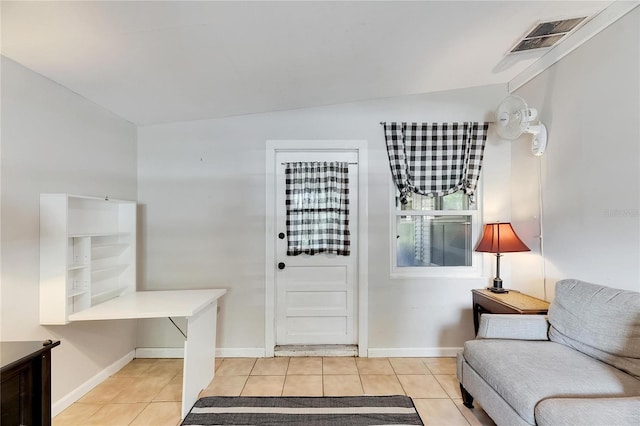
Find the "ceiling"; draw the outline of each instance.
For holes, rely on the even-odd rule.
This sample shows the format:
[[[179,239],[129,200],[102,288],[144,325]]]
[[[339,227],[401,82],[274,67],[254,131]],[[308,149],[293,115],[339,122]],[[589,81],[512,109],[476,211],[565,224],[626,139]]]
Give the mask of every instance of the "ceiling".
[[[587,15],[594,16],[613,1],[349,1],[331,2],[161,1],[13,2],[1,1],[1,54],[60,84],[137,125],[203,119],[316,106],[509,82],[545,52],[535,51],[505,57],[505,53],[537,22]]]

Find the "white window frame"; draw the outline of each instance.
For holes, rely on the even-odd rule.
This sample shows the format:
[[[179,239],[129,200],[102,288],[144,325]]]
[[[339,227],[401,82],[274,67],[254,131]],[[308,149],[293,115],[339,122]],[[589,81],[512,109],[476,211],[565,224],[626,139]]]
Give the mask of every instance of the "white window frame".
[[[405,210],[400,212],[396,210],[396,187],[391,177],[390,179],[390,275],[394,279],[436,277],[481,277],[483,260],[482,254],[474,251],[473,249],[480,236],[482,225],[481,219],[482,203],[482,177],[478,182],[476,194],[476,210]],[[405,215],[446,216],[471,216],[471,266],[435,266],[397,267],[397,217]]]

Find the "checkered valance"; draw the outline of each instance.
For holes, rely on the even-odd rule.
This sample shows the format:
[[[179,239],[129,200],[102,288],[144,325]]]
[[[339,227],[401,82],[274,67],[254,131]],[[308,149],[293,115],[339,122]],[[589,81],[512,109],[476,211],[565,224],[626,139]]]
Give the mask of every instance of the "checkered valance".
[[[383,123],[390,166],[394,181],[400,193],[400,200],[404,205],[412,192],[429,196],[443,196],[461,190],[473,198],[481,169],[484,149],[487,136],[488,123],[466,122],[462,123]]]
[[[286,198],[286,221],[288,241],[287,255],[330,253],[346,256],[350,255],[349,224],[349,179],[347,162],[295,162],[285,164]]]

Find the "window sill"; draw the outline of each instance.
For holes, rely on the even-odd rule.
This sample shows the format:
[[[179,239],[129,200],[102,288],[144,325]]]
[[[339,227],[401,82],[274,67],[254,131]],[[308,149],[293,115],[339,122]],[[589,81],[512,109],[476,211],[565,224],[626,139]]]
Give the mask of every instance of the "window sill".
[[[475,268],[471,267],[467,268],[458,268],[452,267],[451,269],[443,270],[440,268],[433,268],[436,269],[427,271],[423,270],[402,271],[396,270],[392,270],[389,277],[394,280],[408,279],[441,278],[439,279],[456,278],[482,278],[482,274],[480,268]]]

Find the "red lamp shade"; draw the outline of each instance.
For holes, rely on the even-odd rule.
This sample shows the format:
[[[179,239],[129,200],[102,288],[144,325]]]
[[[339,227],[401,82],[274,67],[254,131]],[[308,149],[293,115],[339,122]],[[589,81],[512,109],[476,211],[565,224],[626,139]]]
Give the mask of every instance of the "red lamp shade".
[[[518,252],[531,251],[520,239],[516,234],[510,223],[490,223],[485,225],[483,237],[476,246],[475,251],[480,252],[497,253]]]

